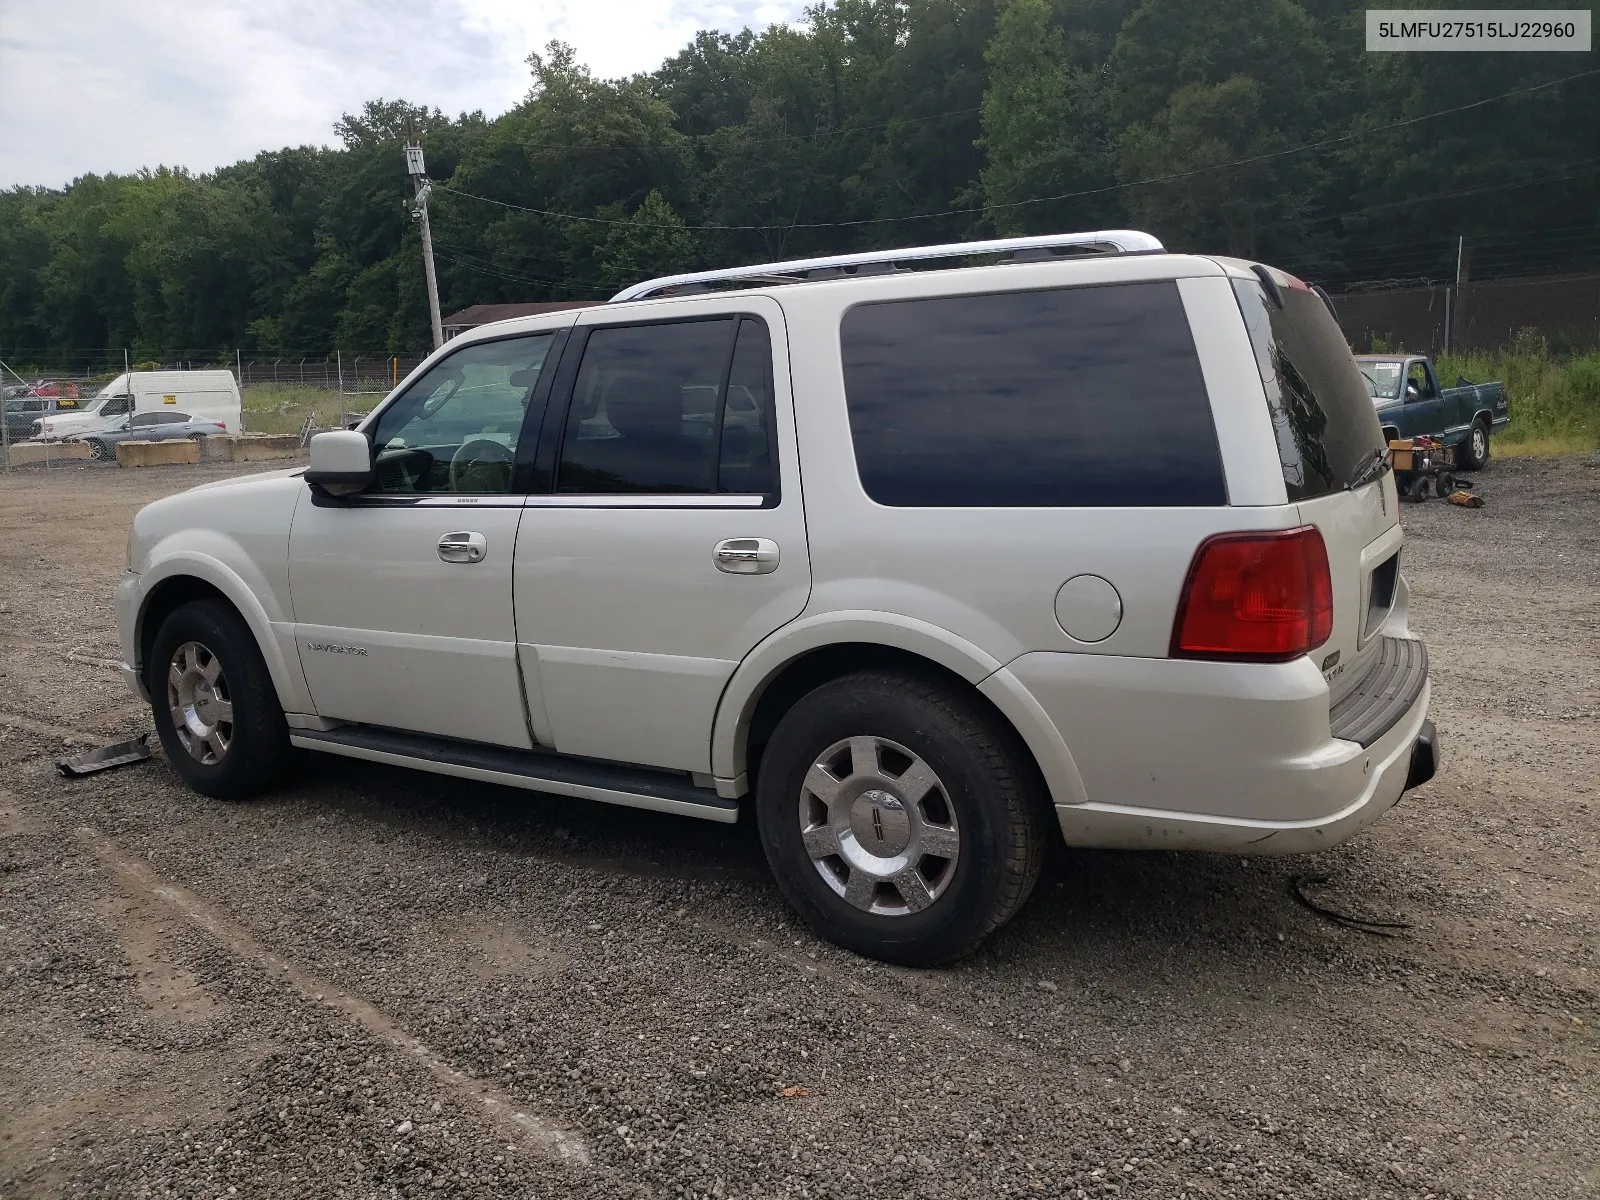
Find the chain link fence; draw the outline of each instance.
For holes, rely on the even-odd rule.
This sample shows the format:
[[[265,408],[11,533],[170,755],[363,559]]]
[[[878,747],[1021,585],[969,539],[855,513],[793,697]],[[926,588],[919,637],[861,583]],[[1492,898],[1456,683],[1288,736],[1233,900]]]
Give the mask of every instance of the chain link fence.
[[[304,444],[315,431],[345,427],[366,414],[422,361],[426,354],[337,354],[321,358],[288,358],[238,353],[220,358],[215,352],[152,354],[117,348],[79,350],[0,350],[0,469],[82,469],[86,464],[81,445],[37,437],[34,423],[53,414],[92,410],[101,391],[126,371],[230,370],[240,385],[242,425],[247,432],[279,435],[296,434]]]

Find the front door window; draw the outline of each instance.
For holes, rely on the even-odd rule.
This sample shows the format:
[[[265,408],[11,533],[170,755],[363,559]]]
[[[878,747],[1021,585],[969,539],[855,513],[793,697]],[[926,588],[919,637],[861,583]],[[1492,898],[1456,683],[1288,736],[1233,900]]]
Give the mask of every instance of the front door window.
[[[472,344],[438,362],[380,415],[374,430],[377,478],[370,491],[380,494],[451,493],[458,494],[504,494],[510,491],[513,457],[531,397],[555,336],[552,332]]]

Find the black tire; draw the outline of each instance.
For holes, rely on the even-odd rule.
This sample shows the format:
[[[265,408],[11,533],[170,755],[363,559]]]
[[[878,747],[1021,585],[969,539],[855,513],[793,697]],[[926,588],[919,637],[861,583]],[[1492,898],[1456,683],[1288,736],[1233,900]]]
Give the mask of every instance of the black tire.
[[[91,460],[102,461],[108,457],[108,447],[105,442],[97,439],[89,439],[88,443]]]
[[[1411,482],[1407,491],[1407,499],[1415,503],[1423,503],[1428,497],[1430,488],[1429,477],[1425,475],[1418,475]]]
[[[890,671],[858,671],[822,685],[799,700],[778,723],[763,752],[756,787],[756,815],[764,850],[780,890],[816,934],[856,953],[902,965],[929,967],[965,956],[1021,908],[1035,885],[1046,846],[1047,805],[1042,786],[1014,732],[998,723],[978,702],[928,679]],[[916,803],[915,828],[924,828],[930,802],[937,810],[931,821],[956,830],[954,859],[922,858],[907,870],[921,872],[929,861],[944,864],[932,878],[937,894],[925,907],[885,915],[859,907],[845,898],[846,881],[854,870],[840,854],[814,860],[801,829],[805,811],[835,812],[808,790],[808,774],[829,749],[850,738],[871,738],[883,746],[876,759],[893,787],[895,759],[920,758],[936,778],[937,786]],[[839,805],[857,813],[863,800],[878,823],[877,804],[861,792],[853,803]],[[900,893],[880,883],[873,894],[898,901]],[[830,869],[831,885],[822,873],[831,858],[843,872]],[[897,814],[908,810],[891,797],[885,804]],[[854,748],[840,752],[853,762]]]
[[[1488,463],[1490,456],[1490,435],[1488,426],[1479,418],[1474,421],[1466,439],[1461,445],[1458,457],[1458,469],[1465,471],[1477,471],[1483,469]]]
[[[292,756],[285,718],[261,652],[248,626],[233,608],[216,600],[199,600],[182,605],[166,617],[155,636],[146,674],[156,729],[170,763],[187,784],[197,792],[219,799],[238,800],[272,789],[282,780]],[[190,750],[198,738],[187,724],[181,737],[173,717],[169,677],[179,650],[192,645],[201,648],[189,660],[203,662],[208,671],[214,658],[220,672],[220,685],[212,684],[210,696],[191,705],[198,728],[226,729],[224,752]],[[231,720],[207,723],[202,708],[217,697],[230,706]],[[215,760],[202,761],[202,752]]]

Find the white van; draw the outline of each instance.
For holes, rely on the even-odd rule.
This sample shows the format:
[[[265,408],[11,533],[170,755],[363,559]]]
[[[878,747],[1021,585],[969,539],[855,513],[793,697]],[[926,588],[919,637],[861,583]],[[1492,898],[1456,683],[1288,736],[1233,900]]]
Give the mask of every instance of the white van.
[[[117,429],[130,414],[165,411],[176,411],[224,425],[230,435],[243,432],[240,393],[233,373],[227,370],[129,372],[115,378],[77,412],[58,412],[34,422],[33,438],[57,439]]]

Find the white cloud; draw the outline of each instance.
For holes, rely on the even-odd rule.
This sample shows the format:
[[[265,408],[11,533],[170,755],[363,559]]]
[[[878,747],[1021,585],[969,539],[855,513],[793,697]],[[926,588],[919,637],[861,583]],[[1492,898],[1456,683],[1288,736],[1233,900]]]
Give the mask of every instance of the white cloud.
[[[6,0],[0,13],[0,185],[37,184],[57,186],[85,172],[122,172],[165,164],[203,171],[283,145],[332,142],[331,123],[369,98],[402,98],[455,113],[481,109],[493,116],[517,102],[529,87],[525,56],[555,37],[570,43],[596,74],[609,77],[653,69],[703,28],[737,29],[801,17],[794,0],[434,0]]]

